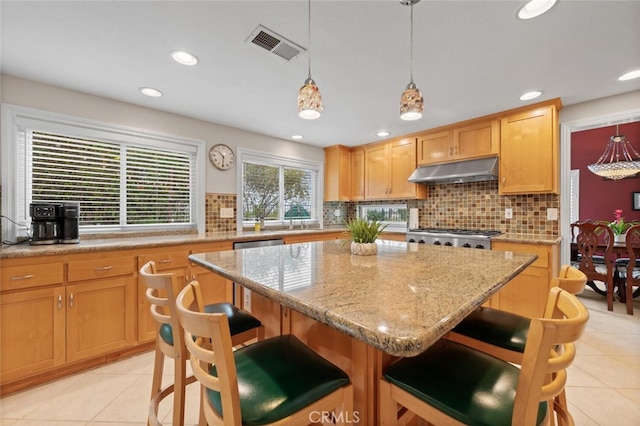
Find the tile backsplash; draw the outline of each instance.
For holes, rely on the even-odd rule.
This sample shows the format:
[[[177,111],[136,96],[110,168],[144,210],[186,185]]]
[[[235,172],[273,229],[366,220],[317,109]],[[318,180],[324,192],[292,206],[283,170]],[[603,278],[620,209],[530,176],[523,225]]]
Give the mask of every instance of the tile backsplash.
[[[469,183],[438,185],[429,186],[428,200],[404,200],[345,202],[324,202],[323,214],[324,226],[336,226],[344,224],[344,221],[356,216],[359,205],[390,204],[407,204],[407,208],[419,208],[419,226],[442,228],[491,229],[513,234],[533,234],[545,236],[559,236],[559,220],[547,220],[547,208],[554,208],[560,210],[560,196],[556,194],[533,194],[504,196],[498,195],[498,182],[475,182]],[[236,231],[236,194],[215,194],[209,193],[206,197],[206,232]],[[220,211],[222,207],[234,208],[234,219],[220,219]],[[505,219],[505,208],[512,209],[513,219]],[[337,210],[341,211],[339,215],[335,214]]]

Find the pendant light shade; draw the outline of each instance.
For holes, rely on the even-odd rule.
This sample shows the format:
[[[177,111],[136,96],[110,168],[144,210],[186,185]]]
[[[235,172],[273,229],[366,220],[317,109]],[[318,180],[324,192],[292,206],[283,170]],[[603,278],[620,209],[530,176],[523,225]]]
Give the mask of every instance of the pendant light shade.
[[[424,103],[422,94],[413,81],[413,5],[421,0],[400,0],[400,4],[411,6],[410,29],[411,36],[410,45],[410,81],[402,94],[400,104],[400,118],[404,120],[416,120],[422,117],[424,107]]]
[[[317,85],[311,76],[311,1],[309,0],[308,5],[308,77],[304,82],[298,93],[297,101],[299,116],[304,119],[315,119],[319,118],[323,109],[321,94]]]
[[[603,154],[596,163],[588,165],[587,168],[596,175],[614,180],[619,180],[640,173],[640,155],[631,145],[625,135],[619,135],[618,126],[616,126],[616,135],[611,136]]]

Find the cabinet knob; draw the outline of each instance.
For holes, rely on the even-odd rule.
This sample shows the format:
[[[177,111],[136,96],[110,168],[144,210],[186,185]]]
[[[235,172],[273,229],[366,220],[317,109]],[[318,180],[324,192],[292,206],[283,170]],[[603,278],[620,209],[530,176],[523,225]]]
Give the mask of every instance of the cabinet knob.
[[[27,275],[17,276],[13,276],[10,278],[12,281],[25,280],[33,278],[34,276],[33,274],[29,274]]]
[[[172,262],[174,260],[172,259],[162,259],[164,260],[159,260],[158,263],[163,264],[167,264]]]
[[[57,300],[57,306],[58,310],[62,309],[62,294],[59,294]]]
[[[98,272],[102,272],[111,270],[112,268],[112,266],[105,266],[103,267],[96,267],[95,266],[94,271]]]
[[[69,296],[69,306],[71,309],[74,305],[74,295],[72,292]]]

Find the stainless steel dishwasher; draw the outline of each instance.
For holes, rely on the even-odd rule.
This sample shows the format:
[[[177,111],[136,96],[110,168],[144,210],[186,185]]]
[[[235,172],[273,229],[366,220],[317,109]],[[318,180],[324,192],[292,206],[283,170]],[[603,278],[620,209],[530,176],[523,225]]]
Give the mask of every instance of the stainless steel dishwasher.
[[[234,283],[233,290],[233,296],[234,304],[244,309],[249,312],[251,312],[251,290],[242,287],[241,285]],[[234,250],[261,247],[283,245],[284,241],[280,237],[275,239],[234,242],[233,247]]]

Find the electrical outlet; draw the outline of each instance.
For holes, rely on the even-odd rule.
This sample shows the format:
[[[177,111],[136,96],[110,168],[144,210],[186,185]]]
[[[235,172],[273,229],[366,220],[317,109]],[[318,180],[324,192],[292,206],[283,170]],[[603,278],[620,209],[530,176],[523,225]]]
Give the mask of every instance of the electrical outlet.
[[[233,218],[233,208],[220,208],[220,218]]]
[[[508,219],[512,219],[513,217],[513,210],[510,208],[506,208],[505,211],[505,218]]]
[[[552,221],[557,221],[558,219],[558,209],[556,208],[547,208],[547,220]]]
[[[244,288],[243,291],[243,309],[247,311],[247,312],[251,312],[251,290]]]
[[[341,215],[341,210],[339,209],[335,209],[334,214],[335,217],[340,217]]]

